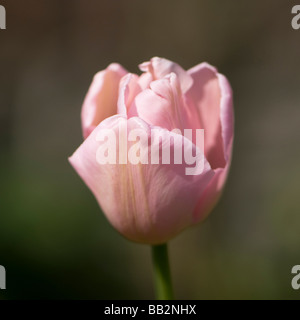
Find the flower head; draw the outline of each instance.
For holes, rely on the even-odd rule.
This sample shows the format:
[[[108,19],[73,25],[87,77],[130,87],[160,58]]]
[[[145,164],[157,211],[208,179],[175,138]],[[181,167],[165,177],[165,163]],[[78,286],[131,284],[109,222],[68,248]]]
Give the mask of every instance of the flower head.
[[[96,74],[85,99],[82,110],[82,123],[84,142],[68,160],[93,193],[106,216],[113,226],[128,239],[142,243],[155,244],[164,243],[186,228],[203,220],[209,213],[220,197],[230,167],[233,139],[233,120],[232,91],[226,78],[213,67],[206,63],[200,64],[187,71],[175,63],[165,59],[155,57],[139,66],[143,73],[139,76],[128,72],[121,66],[115,63],[110,65],[104,70]]]

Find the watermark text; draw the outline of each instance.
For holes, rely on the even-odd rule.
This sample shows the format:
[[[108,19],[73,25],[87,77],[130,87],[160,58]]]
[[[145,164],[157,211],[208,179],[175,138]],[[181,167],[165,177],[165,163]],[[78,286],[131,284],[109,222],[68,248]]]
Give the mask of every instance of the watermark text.
[[[4,267],[0,265],[0,289],[6,289],[6,271]]]
[[[291,284],[293,289],[295,290],[299,290],[300,288],[300,265],[295,265],[292,269],[291,273],[295,275],[292,280]]]
[[[136,128],[129,130],[126,124],[120,122],[117,129],[101,129],[98,133],[96,139],[99,143],[96,155],[97,164],[130,164],[135,165],[140,164],[163,165],[167,164],[172,165],[183,165],[185,168],[185,175],[200,175],[204,170],[204,129],[185,129],[182,133],[178,128],[168,132],[157,128],[152,128],[149,132],[143,128]]]
[[[0,5],[0,29],[6,29],[6,11],[4,6]]]
[[[292,10],[292,14],[294,14],[295,15],[292,20],[291,23],[293,29],[296,30],[300,29],[300,5],[297,5],[293,6]]]

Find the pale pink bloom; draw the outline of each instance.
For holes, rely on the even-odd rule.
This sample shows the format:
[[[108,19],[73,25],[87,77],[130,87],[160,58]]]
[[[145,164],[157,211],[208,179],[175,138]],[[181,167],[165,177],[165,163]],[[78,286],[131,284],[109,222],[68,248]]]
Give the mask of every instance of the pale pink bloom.
[[[202,63],[186,71],[176,63],[156,57],[140,65],[142,76],[129,73],[119,64],[112,64],[95,76],[84,102],[82,110],[82,127],[85,140],[69,159],[72,165],[93,193],[106,216],[113,226],[128,239],[141,243],[158,244],[166,242],[184,229],[201,221],[208,215],[220,197],[230,167],[233,139],[233,116],[232,93],[228,80],[213,67],[206,63]],[[152,128],[160,128],[163,143],[172,137],[171,153],[182,147],[183,143],[193,150],[197,147],[195,139],[188,140],[180,135],[170,131],[174,129],[204,129],[205,138],[204,155],[204,171],[199,175],[189,176],[184,173],[186,165],[170,164],[98,164],[96,157],[98,146],[97,136],[102,129],[113,129],[118,135],[120,126],[126,125],[128,130],[141,128],[150,134]],[[118,154],[122,147],[117,144]]]

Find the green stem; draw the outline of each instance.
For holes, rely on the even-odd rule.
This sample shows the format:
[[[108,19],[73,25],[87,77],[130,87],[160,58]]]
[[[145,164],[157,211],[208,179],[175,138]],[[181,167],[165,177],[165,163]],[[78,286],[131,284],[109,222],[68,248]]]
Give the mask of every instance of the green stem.
[[[156,296],[158,300],[173,300],[173,294],[169,263],[168,254],[168,249],[167,244],[158,245],[152,246],[152,256],[154,271],[154,279],[156,292]]]

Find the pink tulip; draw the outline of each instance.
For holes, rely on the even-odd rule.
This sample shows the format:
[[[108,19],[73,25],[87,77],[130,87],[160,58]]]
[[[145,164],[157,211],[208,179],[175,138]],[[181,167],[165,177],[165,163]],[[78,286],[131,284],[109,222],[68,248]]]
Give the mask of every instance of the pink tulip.
[[[131,240],[154,245],[164,243],[186,228],[203,220],[210,212],[220,197],[230,166],[233,141],[233,118],[232,91],[226,78],[213,67],[206,63],[202,63],[186,71],[177,64],[168,60],[156,57],[148,62],[141,64],[140,68],[143,72],[141,76],[129,73],[120,64],[111,64],[103,71],[96,74],[85,99],[82,110],[82,126],[85,140],[69,159],[72,165],[93,193],[109,221],[122,235]],[[142,129],[150,135],[151,129],[158,128],[162,136],[161,149],[165,140],[172,139],[171,151],[181,150],[183,143],[192,151],[198,148],[194,135],[190,140],[172,132],[174,128],[185,129],[204,129],[204,165],[201,175],[186,175],[185,166],[173,163],[167,164],[134,164],[130,163],[124,164],[98,164],[97,153],[100,143],[97,137],[104,130],[109,129],[119,135],[122,127],[126,126],[127,130]],[[116,152],[120,156],[123,145],[117,141]],[[145,143],[141,148],[146,148]],[[128,140],[126,133],[124,138]]]

